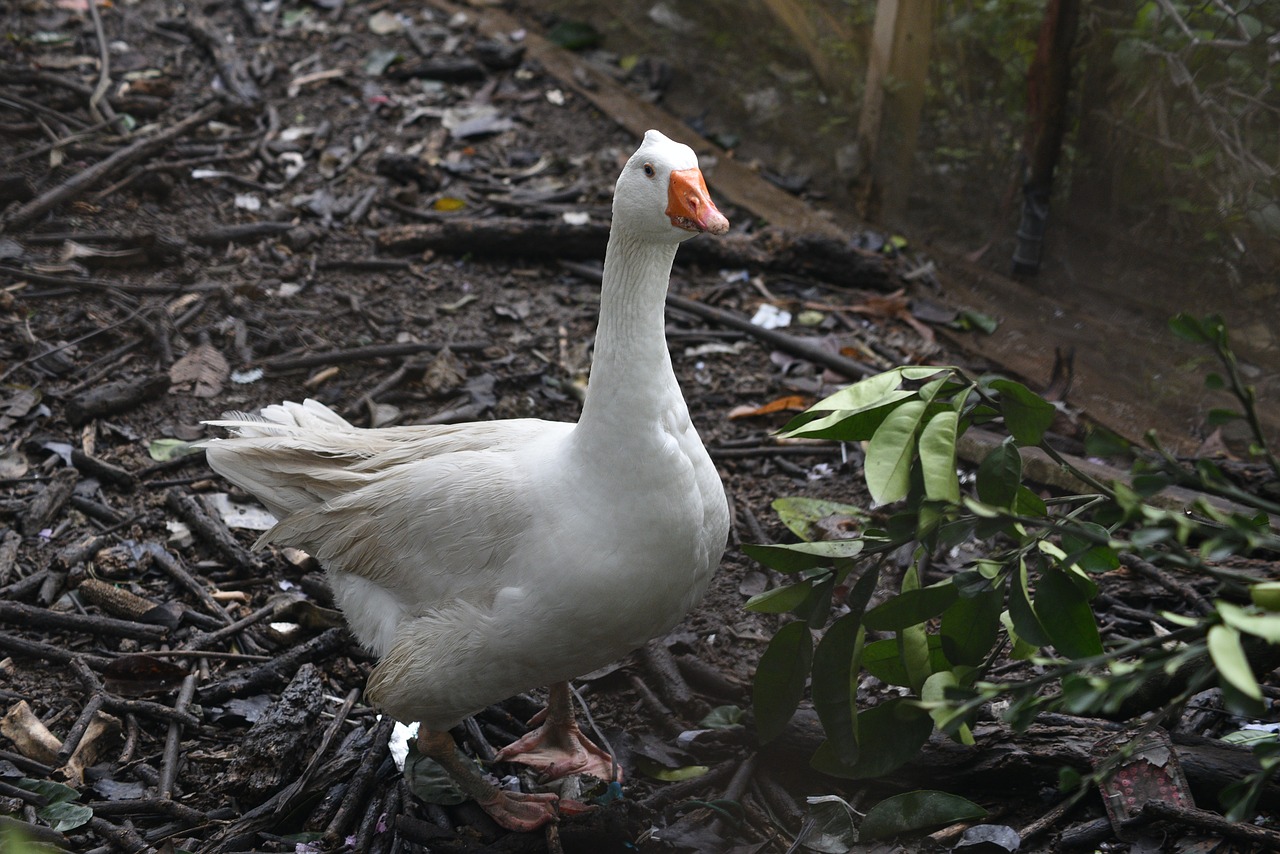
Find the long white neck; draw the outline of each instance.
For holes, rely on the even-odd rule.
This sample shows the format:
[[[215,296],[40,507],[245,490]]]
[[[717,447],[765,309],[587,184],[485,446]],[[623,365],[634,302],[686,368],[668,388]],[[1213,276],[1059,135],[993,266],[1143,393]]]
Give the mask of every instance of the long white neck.
[[[665,342],[664,300],[678,244],[655,244],[628,237],[616,225],[611,231],[604,264],[600,314],[589,385],[576,434],[581,446],[613,453],[624,452],[626,441],[668,415],[674,405],[684,407]]]

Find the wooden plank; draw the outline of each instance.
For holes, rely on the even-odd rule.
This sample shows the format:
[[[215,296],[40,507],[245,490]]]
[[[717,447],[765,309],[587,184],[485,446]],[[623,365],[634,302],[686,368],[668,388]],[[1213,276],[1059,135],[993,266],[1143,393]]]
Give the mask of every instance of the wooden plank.
[[[874,221],[893,222],[905,212],[927,80],[934,14],[935,0],[879,0],[874,23],[863,106],[859,124],[858,143],[868,172],[861,207],[863,217]]]
[[[846,239],[853,229],[853,223],[837,224],[832,217],[820,214],[801,200],[768,182],[659,106],[639,99],[608,75],[535,33],[526,31],[524,42],[529,57],[538,61],[549,74],[593,104],[605,114],[638,137],[650,129],[657,129],[697,150],[709,184],[727,201],[750,212],[754,216],[788,231]],[[445,0],[427,0],[428,4],[451,16],[462,10],[475,21],[480,32],[491,38],[504,37],[513,31],[526,29],[524,24],[501,9],[490,6],[461,7]]]

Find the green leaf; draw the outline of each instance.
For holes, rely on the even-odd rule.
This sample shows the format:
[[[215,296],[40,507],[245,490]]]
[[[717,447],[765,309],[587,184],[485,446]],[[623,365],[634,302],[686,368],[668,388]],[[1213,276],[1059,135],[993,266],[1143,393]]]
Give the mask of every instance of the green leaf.
[[[698,723],[700,727],[710,729],[723,729],[742,724],[744,710],[735,705],[723,705],[714,708]]]
[[[811,689],[813,704],[827,736],[837,757],[842,763],[851,765],[857,760],[859,748],[855,725],[857,678],[860,654],[864,636],[859,614],[851,613],[839,618],[827,629],[815,650],[813,658]]]
[[[791,544],[743,544],[742,550],[748,556],[783,573],[794,573],[813,568],[831,565],[835,560],[853,558],[863,550],[864,542],[860,539],[850,539]]]
[[[1045,432],[1052,423],[1056,415],[1055,407],[1019,383],[1004,378],[990,382],[991,387],[1000,392],[1000,408],[1009,432],[1020,445],[1031,446],[1039,444]]]
[[[896,638],[887,638],[866,644],[862,653],[861,664],[866,671],[887,684],[910,687],[911,681],[900,654]],[[931,633],[926,639],[928,646],[928,673],[949,669],[951,665],[943,651],[940,636]]]
[[[1214,606],[1226,624],[1240,632],[1262,638],[1271,644],[1280,644],[1280,613],[1270,612],[1257,614],[1251,613],[1245,609],[1219,600]]]
[[[830,743],[825,741],[815,753],[810,765],[816,770],[846,779],[865,779],[883,776],[902,766],[916,756],[921,746],[926,743],[933,729],[933,723],[927,712],[914,703],[903,698],[893,698],[874,707],[861,711],[857,718],[860,747],[859,760],[851,766],[840,763]]]
[[[1247,697],[1260,701],[1262,697],[1261,689],[1249,665],[1238,631],[1227,626],[1217,625],[1210,628],[1207,637],[1207,648],[1220,676],[1227,682]]]
[[[18,780],[16,785],[21,789],[41,795],[48,802],[38,809],[36,814],[57,831],[64,832],[76,829],[90,821],[94,815],[92,808],[84,804],[77,803],[80,796],[75,789],[57,782],[23,777]]]
[[[904,376],[903,368],[881,373],[847,386],[815,404],[808,410],[792,419],[781,431],[783,436],[809,436],[856,441],[868,440],[875,429],[896,403],[915,396],[915,391],[899,388]]]
[[[73,830],[87,824],[94,816],[93,809],[87,805],[68,802],[58,802],[49,804],[37,810],[37,816],[50,825],[54,831],[65,832]]]
[[[1068,556],[1066,562],[1078,565],[1082,570],[1092,573],[1102,573],[1112,571],[1121,565],[1116,551],[1106,544],[1109,539],[1109,533],[1106,528],[1092,522],[1078,523],[1078,531],[1064,531],[1062,535],[1062,545]]]
[[[599,46],[602,40],[600,32],[588,22],[575,20],[562,20],[551,28],[547,33],[548,39],[558,46],[571,51],[585,50]]]
[[[1004,605],[1004,591],[1002,586],[984,591],[973,597],[959,599],[942,613],[941,630],[942,648],[951,664],[977,666],[982,664],[995,645],[999,634],[1000,618]]]
[[[436,761],[418,752],[415,739],[411,739],[409,752],[406,758],[403,775],[411,791],[425,802],[444,806],[460,804],[468,799],[453,777]]]
[[[841,410],[824,414],[811,409],[799,415],[784,427],[781,434],[786,437],[818,438],[841,441],[865,441],[870,439],[888,415],[903,401],[917,397],[916,392],[909,390],[897,390],[891,394],[892,402],[864,410],[855,411]]]
[[[1276,733],[1260,730],[1238,730],[1221,736],[1219,740],[1225,743],[1249,747],[1253,747],[1265,743],[1280,746]]]
[[[1043,500],[1035,493],[1023,484],[1018,486],[1012,506],[1012,511],[1019,516],[1038,518],[1047,516],[1047,508]]]
[[[758,665],[753,688],[753,703],[759,740],[763,744],[781,735],[803,696],[805,684],[810,671],[813,645],[808,625],[802,621],[794,621],[783,626],[775,634]]]
[[[73,788],[64,784],[49,780],[44,780],[24,777],[19,779],[17,786],[23,789],[40,795],[45,798],[48,803],[64,803],[77,801],[80,797],[78,792]]]
[[[771,503],[781,522],[800,539],[808,541],[819,539],[823,532],[814,532],[814,525],[825,522],[830,527],[838,526],[845,530],[853,528],[852,522],[856,521],[859,527],[871,517],[866,511],[856,506],[823,499],[795,496],[778,498]]]
[[[806,823],[812,822],[812,829],[804,841],[804,848],[823,854],[844,854],[852,850],[858,839],[858,835],[855,822],[855,811],[847,802],[835,795],[807,797],[809,808]]]
[[[1035,612],[1058,653],[1073,659],[1101,655],[1103,649],[1094,617],[1085,595],[1061,569],[1047,565],[1039,576],[1034,603]]]
[[[698,765],[687,766],[678,768],[668,768],[657,762],[644,756],[636,755],[635,758],[637,766],[641,772],[650,778],[665,782],[677,782],[697,778],[703,776],[710,770],[708,766]]]
[[[971,309],[963,309],[949,325],[963,331],[967,331],[975,329],[989,335],[994,333],[997,329],[999,324],[997,320],[990,315]]]
[[[951,408],[936,414],[926,422],[920,436],[919,447],[926,499],[957,503],[960,497],[956,463],[956,446],[959,418],[959,413]]]
[[[931,674],[922,687],[920,694],[922,702],[937,706],[929,709],[929,713],[939,731],[949,732],[951,727],[955,726],[954,738],[962,744],[973,745],[975,741],[968,725],[958,718],[958,711],[953,700],[947,699],[947,690],[958,688],[961,683],[960,678],[955,671],[943,670]]]
[[[979,465],[976,475],[976,486],[979,499],[983,502],[994,507],[1007,508],[1011,506],[1021,484],[1022,468],[1022,459],[1017,447],[1011,439],[1005,439],[1000,445],[990,451]]]
[[[1169,320],[1168,324],[1172,332],[1177,336],[1193,343],[1212,344],[1214,340],[1198,319],[1186,313],[1179,313]]]
[[[930,660],[930,637],[923,620],[906,626],[898,630],[896,640],[897,650],[907,676],[907,683],[912,692],[918,695],[928,677],[933,671]],[[917,548],[916,557],[917,563],[912,565],[904,575],[901,586],[902,596],[919,593],[919,563],[922,559],[922,550]]]
[[[864,379],[843,388],[813,405],[812,410],[825,411],[843,411],[854,412],[863,411],[881,406],[899,399],[896,394],[902,381],[900,372],[891,370]]]
[[[1211,408],[1207,414],[1206,420],[1209,426],[1218,426],[1239,420],[1242,420],[1246,417],[1243,413],[1228,409],[1220,408]]]
[[[826,624],[832,606],[835,578],[833,574],[828,573],[820,578],[815,579],[808,596],[794,610],[795,615],[809,624],[812,628],[820,628]]]
[[[1013,576],[1009,599],[1009,611],[1012,623],[1019,638],[1037,648],[1050,645],[1051,640],[1032,604],[1029,591],[1028,574],[1025,560],[1020,558],[1018,570]]]
[[[915,456],[917,432],[927,408],[923,401],[915,400],[903,403],[887,416],[874,433],[867,446],[864,474],[870,494],[877,504],[888,504],[905,497],[909,491],[911,464]]]
[[[173,438],[163,438],[150,441],[148,448],[148,454],[154,461],[165,462],[184,456],[200,452],[200,448],[195,447],[193,443]]]
[[[882,839],[955,823],[983,818],[988,812],[978,805],[962,797],[945,792],[921,790],[896,795],[878,803],[868,811],[859,828],[859,839],[864,842],[876,839]]]
[[[1005,610],[1001,615],[1001,624],[1009,635],[1013,645],[1008,654],[1010,659],[1020,661],[1030,660],[1038,652],[1039,647],[1025,641],[1018,635],[1009,612]]]
[[[808,596],[812,588],[812,580],[806,580],[772,589],[752,596],[745,605],[746,609],[762,613],[784,613],[790,611],[803,603]]]
[[[959,593],[951,578],[928,587],[903,592],[867,612],[864,621],[868,629],[879,631],[896,631],[919,624],[939,615],[959,599]]]

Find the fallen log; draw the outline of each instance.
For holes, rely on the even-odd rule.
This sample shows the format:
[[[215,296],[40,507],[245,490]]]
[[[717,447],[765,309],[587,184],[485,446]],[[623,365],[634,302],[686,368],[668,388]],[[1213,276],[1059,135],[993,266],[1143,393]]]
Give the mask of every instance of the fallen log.
[[[1092,772],[1091,749],[1098,742],[1124,729],[1121,725],[1103,720],[1049,714],[1020,734],[1002,723],[984,723],[974,727],[975,746],[964,746],[936,734],[915,759],[890,774],[878,777],[876,783],[892,788],[907,789],[920,787],[956,791],[1033,791],[1039,787],[1057,788],[1060,768],[1068,767],[1086,775]],[[1213,805],[1222,789],[1261,769],[1251,750],[1216,740],[1174,732],[1169,736],[1198,804]],[[780,779],[793,779],[797,773],[812,773],[796,760],[796,756],[812,756],[825,737],[815,712],[801,708],[785,732],[762,753],[762,759]],[[1273,781],[1264,789],[1259,806],[1270,810],[1280,806],[1280,786]]]
[[[295,774],[305,756],[304,749],[324,706],[323,688],[319,671],[313,664],[307,663],[300,667],[278,701],[274,702],[246,733],[226,774],[223,788],[228,794],[245,795],[252,804],[264,800]]]
[[[455,255],[471,254],[482,258],[503,257],[566,260],[603,259],[610,226],[603,220],[575,226],[558,219],[543,220],[506,217],[456,218],[384,228],[376,238],[379,251],[398,254],[430,251]],[[706,266],[742,268],[814,278],[843,287],[891,290],[900,286],[885,259],[876,253],[860,249],[839,238],[815,234],[796,234],[769,226],[751,235],[731,233],[716,240],[694,240],[683,243],[677,260]]]

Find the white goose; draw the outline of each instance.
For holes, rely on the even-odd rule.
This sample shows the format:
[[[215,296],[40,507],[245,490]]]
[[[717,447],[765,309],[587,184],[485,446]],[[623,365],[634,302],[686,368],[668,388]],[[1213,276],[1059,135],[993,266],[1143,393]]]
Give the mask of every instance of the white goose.
[[[724,233],[730,225],[711,201],[693,150],[651,129],[616,181],[591,379],[581,417],[576,424],[529,419],[377,429],[358,429],[315,400],[271,406],[258,415],[230,413],[212,424],[232,429],[234,437],[207,442],[208,461],[215,470],[262,501],[281,521],[258,541],[305,548],[325,566],[336,599],[357,638],[381,659],[368,680],[368,699],[400,721],[421,721],[419,748],[447,768],[466,792],[503,826],[531,830],[556,818],[555,795],[504,792],[485,780],[457,749],[447,731],[471,713],[527,689],[552,684],[543,726],[501,751],[499,758],[532,764],[551,777],[586,771],[606,780],[612,776],[611,758],[579,733],[565,681],[615,660],[675,626],[703,594],[724,550],[729,520],[723,485],[690,419],[670,361],[664,335],[664,298],[677,245],[697,232]]]

